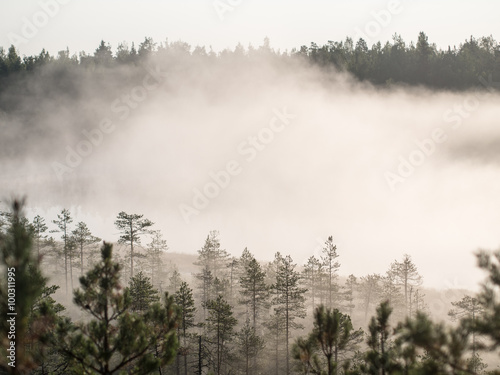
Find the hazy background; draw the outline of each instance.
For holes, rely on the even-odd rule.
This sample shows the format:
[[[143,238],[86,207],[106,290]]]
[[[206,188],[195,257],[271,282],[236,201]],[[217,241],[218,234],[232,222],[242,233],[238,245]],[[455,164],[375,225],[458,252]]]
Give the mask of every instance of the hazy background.
[[[350,77],[265,59],[231,65],[184,62],[182,53],[166,79],[122,121],[111,109],[112,102],[127,94],[148,74],[147,69],[131,72],[124,70],[72,77],[72,87],[58,86],[57,72],[48,71],[26,84],[24,92],[7,94],[15,110],[0,114],[0,193],[3,201],[14,194],[28,194],[29,214],[39,213],[51,221],[63,206],[71,209],[75,221],[86,220],[95,234],[110,241],[119,238],[113,223],[118,212],[142,213],[163,231],[172,251],[193,253],[201,247],[210,229],[220,230],[222,246],[236,256],[247,246],[260,260],[271,260],[276,250],[289,255],[302,265],[311,254],[319,255],[319,244],[332,234],[338,245],[342,274],[384,273],[392,261],[410,253],[424,278],[424,285],[436,287],[474,288],[483,275],[475,269],[474,250],[498,248],[500,167],[497,149],[500,139],[498,124],[499,95],[435,93],[422,89],[379,90],[352,82]],[[209,1],[142,1],[105,1],[70,1],[27,43],[19,45],[20,54],[33,54],[46,47],[52,54],[68,46],[71,52],[93,52],[102,38],[115,48],[122,40],[139,42],[149,35],[158,42],[166,38],[214,47],[217,51],[240,43],[259,45],[267,35],[273,48],[282,50],[310,43],[339,40],[361,28],[371,19],[370,12],[386,8],[388,2],[370,1],[349,2],[339,1],[281,2],[243,1],[221,21]],[[487,1],[459,2],[402,1],[404,8],[375,39],[384,41],[397,31],[409,43],[422,30],[443,49],[473,35],[498,35],[498,5]],[[179,212],[179,204],[191,202],[194,188],[201,189],[210,179],[209,173],[222,170],[230,160],[237,160],[243,171],[197,216],[187,224]],[[116,129],[60,182],[51,165],[65,160],[67,146],[74,148],[84,138],[80,130],[97,128],[103,118],[111,119]],[[417,148],[415,141],[429,137],[435,128],[442,128],[448,139],[393,192],[383,174],[396,171],[401,155],[404,159]],[[284,109],[296,116],[250,163],[237,151],[238,145],[268,125],[276,109]],[[40,3],[5,1],[0,5],[0,46],[9,46],[8,32],[19,32],[23,17],[32,17]],[[457,129],[443,117],[465,104],[478,104],[458,117],[462,125]]]
[[[391,0],[308,0],[277,0],[273,1],[257,0],[155,0],[136,1],[132,0],[64,0],[57,15],[52,18],[47,26],[40,28],[39,33],[27,43],[22,45],[22,52],[28,54],[38,53],[43,47],[53,54],[67,47],[76,52],[83,51],[92,52],[102,38],[115,48],[122,41],[141,41],[145,35],[152,37],[158,42],[167,38],[171,41],[182,39],[193,45],[212,46],[216,52],[228,47],[233,48],[237,43],[259,45],[265,36],[269,37],[274,47],[284,50],[312,43],[324,44],[329,40],[340,40],[350,36],[356,39],[357,29],[363,30],[367,22],[373,20],[372,12],[378,12],[389,7]],[[418,33],[423,30],[441,48],[456,45],[471,35],[484,36],[497,34],[500,3],[489,0],[462,1],[444,0],[400,0],[402,11],[393,16],[391,20],[371,42],[367,40],[369,46],[379,40],[390,40],[394,33],[401,34],[405,41],[416,40]],[[39,1],[45,2],[50,0],[3,0],[0,4],[0,46],[10,45],[8,33],[19,33],[26,17],[31,20],[40,7]],[[214,7],[217,3],[236,4],[220,18]]]

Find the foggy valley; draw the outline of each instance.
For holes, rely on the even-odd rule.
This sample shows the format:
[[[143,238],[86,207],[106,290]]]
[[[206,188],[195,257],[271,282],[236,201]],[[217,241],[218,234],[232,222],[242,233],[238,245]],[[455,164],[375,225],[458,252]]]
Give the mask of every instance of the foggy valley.
[[[354,16],[366,8],[370,16],[347,29],[340,13],[334,16],[345,36],[304,44],[294,31],[287,39],[268,25],[277,13],[256,15],[256,5],[237,1],[216,1],[208,7],[166,4],[157,7],[179,7],[179,20],[169,13],[170,31],[189,13],[196,20],[208,11],[220,25],[203,33],[202,20],[196,34],[186,26],[183,39],[145,36],[137,27],[132,35],[118,15],[108,22],[119,30],[93,39],[103,19],[96,15],[96,27],[85,37],[81,32],[61,42],[50,29],[70,30],[77,10],[92,7],[59,0],[40,0],[38,11],[15,27],[1,15],[0,64],[0,251],[1,374],[328,374],[499,374],[500,259],[498,229],[500,225],[500,129],[497,122],[500,99],[500,45],[494,38],[494,21],[485,15],[486,35],[480,27],[454,29],[447,40],[432,19],[428,22],[438,41],[424,30],[405,37],[415,29],[400,22],[406,10],[393,0],[372,10],[367,1],[343,6]],[[293,0],[279,24],[292,17],[292,10],[302,9],[309,38],[325,25],[324,14],[311,16],[309,9]],[[263,35],[246,26],[245,11],[263,21]],[[132,2],[115,11],[156,10],[149,0],[143,9]],[[151,25],[164,25],[158,15],[150,15]],[[19,13],[22,9],[11,4],[0,6]],[[102,4],[103,15],[116,9]],[[468,10],[456,4],[464,18]],[[390,33],[396,25],[404,31]],[[33,52],[43,40],[48,44]],[[81,50],[91,42],[94,49]]]

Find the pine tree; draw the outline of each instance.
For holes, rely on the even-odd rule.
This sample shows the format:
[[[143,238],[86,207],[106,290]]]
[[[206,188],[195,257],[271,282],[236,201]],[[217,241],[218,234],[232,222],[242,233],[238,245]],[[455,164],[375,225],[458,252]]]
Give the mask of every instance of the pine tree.
[[[342,313],[337,309],[332,310],[321,305],[314,310],[314,328],[311,335],[316,340],[321,351],[326,358],[327,370],[326,375],[336,374],[339,367],[340,357],[342,354],[348,351],[354,352],[354,346],[360,343],[363,337],[363,331],[360,329],[354,332],[350,317]]]
[[[237,320],[233,316],[232,308],[223,297],[222,295],[218,295],[216,299],[209,300],[206,305],[208,316],[206,320],[206,336],[205,340],[208,344],[210,353],[210,363],[213,370],[216,375],[223,373],[223,367],[225,367],[230,354],[228,344],[234,339],[234,328],[237,324]]]
[[[146,257],[148,265],[149,270],[151,275],[151,282],[154,286],[159,287],[160,281],[160,275],[163,264],[162,257],[163,253],[168,250],[168,246],[166,240],[163,239],[163,236],[160,230],[151,231],[152,240],[148,245],[146,252]],[[176,290],[172,291],[175,293]]]
[[[365,371],[370,374],[377,374],[386,375],[394,373],[399,370],[401,370],[395,358],[393,345],[391,345],[390,336],[390,329],[389,320],[392,310],[388,301],[384,301],[376,308],[376,316],[371,318],[369,329],[369,335],[367,341],[369,349],[365,354]]]
[[[397,336],[395,343],[404,361],[404,365],[398,367],[407,373],[414,369],[421,370],[417,373],[447,374],[452,375],[465,373],[476,374],[472,367],[480,363],[475,364],[465,359],[470,349],[470,328],[463,321],[456,327],[447,327],[442,323],[435,323],[430,320],[426,314],[420,312],[413,318],[407,317],[404,323],[400,323],[396,330]],[[425,355],[419,363],[416,359],[417,350],[424,351]]]
[[[274,290],[273,304],[276,311],[281,311],[284,318],[285,330],[286,366],[286,375],[290,374],[290,358],[289,341],[292,330],[296,329],[303,328],[302,324],[297,323],[296,319],[306,317],[306,311],[304,305],[305,300],[304,296],[306,289],[301,288],[299,284],[300,278],[299,274],[295,269],[296,266],[290,256],[278,258],[278,266],[275,284],[270,288]]]
[[[122,211],[117,216],[115,223],[115,225],[121,234],[117,243],[126,244],[130,244],[130,278],[132,278],[134,273],[134,257],[136,256],[134,253],[134,244],[140,244],[141,236],[149,232],[149,229],[154,223],[147,219],[143,219],[143,215],[133,214],[128,214]]]
[[[79,222],[76,227],[72,232],[72,239],[76,246],[80,251],[80,274],[83,275],[84,265],[84,248],[95,244],[101,241],[101,239],[92,235],[92,233],[84,222]]]
[[[320,280],[322,277],[322,270],[323,268],[321,263],[315,256],[311,256],[308,261],[304,267],[303,273],[304,277],[304,283],[310,297],[312,310],[316,305],[316,297],[318,294],[318,292],[321,293],[321,287],[319,284]]]
[[[242,297],[241,303],[247,306],[252,323],[252,328],[257,329],[257,320],[261,313],[268,305],[269,289],[265,282],[265,275],[259,263],[254,258],[248,262],[240,279],[240,284],[241,288],[240,293]]]
[[[251,260],[254,259],[254,255],[245,247],[245,248],[243,251],[238,263],[240,267],[241,273],[244,273],[244,271]]]
[[[326,274],[326,278],[327,284],[326,284],[328,300],[328,306],[333,309],[333,298],[337,292],[337,288],[336,280],[338,276],[337,274],[340,264],[336,260],[338,257],[336,245],[334,245],[332,235],[325,242],[322,252],[321,260]]]
[[[65,362],[58,352],[50,346],[50,342],[54,339],[53,332],[58,320],[62,318],[59,314],[65,310],[64,306],[56,302],[52,297],[60,287],[56,285],[47,286],[48,278],[44,277],[39,268],[30,264],[29,281],[31,285],[41,285],[41,293],[35,300],[30,310],[28,325],[27,340],[26,349],[33,358],[38,366],[39,371],[43,374],[47,374],[56,371],[58,367],[63,366]],[[39,373],[35,369],[34,374]]]
[[[122,372],[126,369],[128,374],[147,374],[172,361],[177,349],[177,341],[175,333],[178,320],[178,311],[171,297],[166,294],[164,306],[154,302],[142,316],[131,312],[132,301],[128,289],[123,290],[119,282],[121,266],[112,261],[112,246],[105,242],[101,251],[102,261],[80,278],[81,288],[74,291],[74,303],[92,317],[89,322],[71,325],[68,318],[59,323],[57,329],[57,343],[59,350],[72,360],[76,371],[80,373],[93,373],[107,375]],[[161,347],[160,351],[155,350],[159,344]]]
[[[179,309],[180,320],[178,328],[178,335],[182,344],[179,348],[179,352],[184,358],[184,374],[187,375],[188,371],[187,357],[190,351],[190,348],[188,344],[188,330],[196,326],[194,321],[196,310],[192,292],[192,290],[186,282],[182,282],[179,289],[175,294],[175,301]]]
[[[359,289],[360,295],[364,309],[364,319],[366,323],[368,316],[370,306],[378,301],[380,296],[381,291],[380,282],[381,277],[377,274],[371,274],[360,278]]]
[[[297,338],[292,347],[292,358],[300,362],[300,370],[302,370],[304,375],[310,374],[321,374],[321,366],[317,354],[318,347],[318,343],[314,335],[310,335],[306,338],[301,337]]]
[[[387,272],[385,277],[380,277],[380,294],[379,298],[384,301],[387,300],[393,310],[392,316],[396,316],[397,320],[403,319],[405,316],[405,303],[404,296],[401,292],[401,288],[396,282],[396,278],[393,272]],[[410,300],[411,302],[411,295]]]
[[[473,328],[474,332],[483,335],[491,340],[490,346],[492,349],[500,346],[500,257],[500,250],[492,254],[482,251],[477,254],[479,267],[489,273],[487,280],[483,285],[481,291],[478,296],[478,301],[484,310],[477,316],[475,316],[475,321],[468,320],[467,325]]]
[[[424,297],[427,296],[423,293],[422,293],[420,289],[417,289],[415,292],[414,297],[415,313],[423,312],[427,311],[428,306],[425,302]]]
[[[251,325],[250,321],[251,320],[247,319],[244,325],[241,329],[237,334],[237,340],[239,355],[243,358],[244,362],[244,371],[245,375],[253,374],[256,370],[256,362],[255,360],[259,354],[264,348],[264,340],[257,335],[256,332],[255,327]]]
[[[409,302],[410,304],[409,294],[410,288],[418,286],[422,284],[422,278],[418,271],[416,265],[412,262],[411,257],[407,254],[405,254],[401,262],[396,261],[392,263],[389,272],[393,278],[396,285],[402,286],[404,292],[405,314],[409,314]]]
[[[198,252],[198,259],[195,264],[210,271],[214,278],[218,277],[220,279],[225,278],[229,255],[226,250],[221,249],[219,238],[219,231],[211,231],[207,237],[204,246]]]
[[[354,304],[355,292],[358,288],[358,285],[357,278],[352,274],[348,276],[345,285],[344,289],[345,287],[344,299],[346,303],[346,308],[349,316],[352,316],[353,312],[353,309],[357,306]]]
[[[269,316],[267,320],[264,322],[264,326],[266,327],[269,332],[269,338],[267,342],[271,341],[272,343],[274,360],[275,362],[275,375],[279,375],[280,365],[282,363],[282,359],[280,355],[280,347],[284,341],[285,323],[285,315],[283,309],[274,309],[273,314]],[[271,352],[269,350],[269,355]]]
[[[203,310],[203,320],[206,320],[206,305],[209,300],[216,298],[217,294],[213,294],[213,281],[217,278],[221,281],[225,278],[227,266],[228,253],[224,250],[220,248],[219,233],[216,231],[211,231],[207,237],[203,246],[202,249],[198,250],[198,259],[194,264],[201,267],[201,272],[194,275],[199,282],[200,297]]]
[[[60,214],[57,215],[58,219],[51,221],[59,228],[50,232],[61,232],[61,238],[63,241],[63,249],[65,268],[65,280],[66,294],[68,294],[68,263],[71,282],[71,289],[73,289],[72,266],[72,254],[73,250],[71,242],[70,229],[69,225],[73,222],[70,213],[67,209],[63,209]]]
[[[227,298],[230,304],[234,304],[234,295],[238,288],[238,284],[239,276],[238,278],[239,270],[239,261],[236,257],[232,257],[228,262],[229,275],[228,276],[228,282],[229,286]]]
[[[36,366],[46,345],[44,337],[51,329],[53,315],[48,303],[40,304],[41,309],[35,315],[35,311],[44,291],[44,286],[42,282],[34,282],[36,277],[41,276],[39,269],[38,259],[33,255],[32,237],[22,212],[23,202],[14,201],[12,211],[9,215],[9,220],[5,225],[5,232],[0,235],[0,248],[1,264],[5,269],[4,276],[0,282],[0,312],[3,318],[0,323],[1,344],[0,351],[2,358],[0,362],[0,370],[5,373],[11,374],[25,373]],[[30,343],[36,340],[40,343],[36,351],[30,351]],[[15,328],[14,333],[11,327]]]
[[[159,301],[159,297],[158,292],[153,286],[149,278],[144,275],[142,271],[139,271],[130,281],[129,286],[129,290],[132,303],[131,302],[130,309],[131,311],[141,313],[145,313],[150,307],[152,303]]]
[[[37,252],[37,256],[40,257],[40,252],[43,244],[47,237],[48,236],[44,234],[48,229],[48,228],[45,222],[45,219],[39,215],[36,215],[33,220],[31,225],[32,225],[33,238],[36,246]]]
[[[173,268],[172,274],[169,278],[169,290],[173,293],[177,293],[182,282],[181,274],[179,273],[177,265],[174,264],[172,268]]]

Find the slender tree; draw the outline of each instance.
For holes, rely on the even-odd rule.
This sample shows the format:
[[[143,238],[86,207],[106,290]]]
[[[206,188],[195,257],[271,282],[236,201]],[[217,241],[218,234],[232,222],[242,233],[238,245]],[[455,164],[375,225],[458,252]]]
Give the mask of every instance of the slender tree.
[[[365,322],[367,321],[369,310],[372,305],[378,302],[380,296],[381,290],[380,281],[381,277],[377,274],[371,274],[360,278],[360,283],[358,284],[360,295],[364,309],[364,318]]]
[[[169,290],[173,293],[177,293],[181,284],[183,280],[182,281],[181,275],[178,269],[177,265],[174,264],[172,268],[173,268],[172,274],[169,278]]]
[[[175,302],[179,308],[180,320],[178,328],[178,335],[182,344],[179,348],[179,352],[184,358],[184,374],[187,375],[188,371],[187,357],[190,351],[190,348],[188,342],[188,331],[196,325],[194,320],[196,311],[192,290],[186,282],[182,282],[179,289],[175,294]]]
[[[134,244],[140,244],[141,236],[148,233],[149,229],[154,223],[147,219],[143,219],[143,215],[135,214],[128,214],[122,211],[118,214],[115,225],[121,234],[117,243],[130,244],[130,278],[132,278],[134,273]]]
[[[422,284],[422,278],[418,271],[417,267],[413,262],[408,254],[405,254],[401,262],[396,261],[392,263],[389,272],[395,283],[403,288],[405,305],[405,314],[408,314],[409,310],[409,302],[410,304],[409,294],[410,288],[418,286]]]
[[[152,240],[148,245],[146,251],[146,257],[151,278],[151,282],[154,286],[159,287],[160,274],[163,264],[162,257],[164,252],[168,250],[168,246],[166,240],[163,239],[163,236],[160,230],[151,231]]]
[[[247,306],[250,313],[252,325],[253,329],[257,329],[257,320],[261,312],[269,305],[268,303],[269,289],[265,282],[265,275],[259,263],[254,258],[247,263],[244,272],[240,279],[240,284],[241,288],[240,293],[242,297],[241,303]]]
[[[388,301],[384,301],[376,308],[376,316],[371,318],[369,329],[369,335],[367,341],[369,349],[365,354],[365,371],[371,374],[389,375],[401,370],[397,361],[395,358],[394,349],[390,341],[390,329],[389,320],[392,310]]]
[[[71,282],[71,289],[73,289],[72,266],[72,259],[73,245],[71,242],[71,231],[69,225],[74,221],[71,217],[70,213],[67,209],[63,209],[60,214],[57,214],[58,220],[53,220],[53,223],[59,228],[50,232],[61,232],[61,238],[63,241],[63,250],[65,266],[65,280],[66,294],[68,294],[68,263],[69,265],[69,271]]]
[[[350,275],[349,275],[345,283],[345,287],[344,298],[346,305],[347,306],[345,306],[349,316],[352,316],[353,312],[353,310],[356,306],[354,302],[355,297],[355,293],[358,288],[358,282],[356,277],[352,274]]]
[[[300,278],[299,273],[295,270],[296,266],[290,256],[282,257],[277,253],[279,267],[278,265],[275,284],[271,287],[275,292],[273,303],[275,310],[282,312],[285,326],[284,328],[286,355],[286,375],[290,374],[290,352],[289,343],[291,331],[295,329],[304,328],[301,324],[296,321],[299,318],[303,318],[307,315],[304,305],[305,300],[304,296],[306,289],[301,288],[299,284]]]
[[[251,324],[249,319],[246,319],[245,324],[237,334],[237,344],[240,357],[242,357],[244,361],[244,371],[245,375],[253,374],[256,369],[256,363],[254,360],[264,348],[264,340],[256,334],[255,327]]]
[[[337,374],[339,363],[339,356],[347,350],[354,352],[353,346],[359,344],[363,338],[363,331],[360,329],[354,332],[350,317],[342,313],[337,309],[332,310],[321,305],[315,309],[314,316],[314,327],[312,335],[317,342],[321,351],[326,358],[327,370],[327,375]]]
[[[213,292],[213,281],[217,278],[221,281],[224,279],[227,273],[228,253],[221,248],[218,231],[211,231],[206,239],[203,247],[198,252],[198,259],[194,264],[200,267],[201,271],[195,275],[195,276],[199,283],[199,293],[201,300],[203,311],[203,320],[206,320],[206,308],[208,300],[216,298],[217,294]]]
[[[72,239],[75,244],[80,252],[80,274],[83,275],[84,265],[84,248],[95,244],[101,241],[101,239],[95,236],[93,236],[91,232],[87,226],[84,222],[79,222],[76,227],[72,232]]]
[[[36,215],[33,220],[31,226],[32,224],[33,237],[35,244],[37,252],[37,256],[40,257],[40,251],[42,247],[42,245],[48,236],[45,234],[48,229],[48,228],[45,222],[45,219],[39,215]]]
[[[214,278],[218,277],[220,279],[225,277],[227,272],[228,260],[229,255],[226,250],[222,249],[221,248],[218,231],[211,231],[207,237],[204,245],[198,252],[198,261],[194,264],[203,268],[207,268],[211,273]]]
[[[322,278],[322,272],[323,267],[321,263],[315,256],[311,256],[308,261],[304,267],[303,272],[303,277],[305,286],[308,291],[308,295],[310,296],[312,310],[316,305],[316,299],[318,292],[321,293],[320,279]]]
[[[454,321],[466,319],[470,322],[472,327],[475,325],[477,320],[480,319],[484,312],[484,307],[478,298],[473,297],[469,296],[465,296],[459,301],[452,302],[453,309],[448,312],[448,316]],[[473,361],[476,357],[477,351],[477,335],[472,328],[471,332],[472,340],[472,357]],[[477,370],[474,365],[472,370],[476,371]]]
[[[333,242],[333,238],[331,235],[325,242],[322,252],[322,256],[321,259],[323,264],[327,279],[327,286],[328,306],[333,309],[333,298],[337,292],[338,287],[336,282],[338,270],[341,265],[335,260],[338,258],[337,249],[336,245]]]
[[[381,300],[385,300],[389,301],[390,305],[393,310],[392,312],[392,316],[397,318],[398,321],[404,318],[406,314],[405,309],[405,301],[404,296],[401,291],[401,286],[397,284],[395,273],[388,271],[386,275],[381,277],[379,281],[380,283],[380,293],[379,297]],[[411,301],[411,296],[409,297],[410,301]],[[412,288],[410,285],[410,290]]]
[[[218,295],[216,299],[210,300],[207,303],[208,316],[206,321],[207,329],[205,342],[209,343],[210,355],[210,359],[209,361],[213,370],[216,375],[223,373],[223,368],[227,363],[230,354],[228,345],[234,338],[234,328],[237,324],[237,320],[233,316],[232,308],[223,297],[222,295]]]

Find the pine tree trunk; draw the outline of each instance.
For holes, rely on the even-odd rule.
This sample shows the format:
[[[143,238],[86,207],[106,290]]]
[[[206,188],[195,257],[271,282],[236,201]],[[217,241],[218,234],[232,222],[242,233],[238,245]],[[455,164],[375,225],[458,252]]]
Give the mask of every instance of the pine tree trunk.
[[[81,256],[81,276],[83,276],[83,244],[80,244]]]
[[[74,288],[73,285],[72,268],[72,254],[70,250],[69,255],[69,266],[70,272],[71,290],[75,289]]]
[[[130,222],[130,233],[131,251],[131,260],[130,258],[131,264],[131,279],[133,276],[134,271],[133,268],[133,258],[134,254],[133,249],[133,231],[132,222]]]
[[[276,328],[276,346],[275,351],[276,357],[275,370],[275,374],[278,375],[279,375],[279,319],[277,315],[277,318],[276,323],[277,321]]]
[[[68,293],[68,277],[67,254],[66,244],[66,240],[65,239],[64,250],[65,268],[65,280],[66,296]]]

